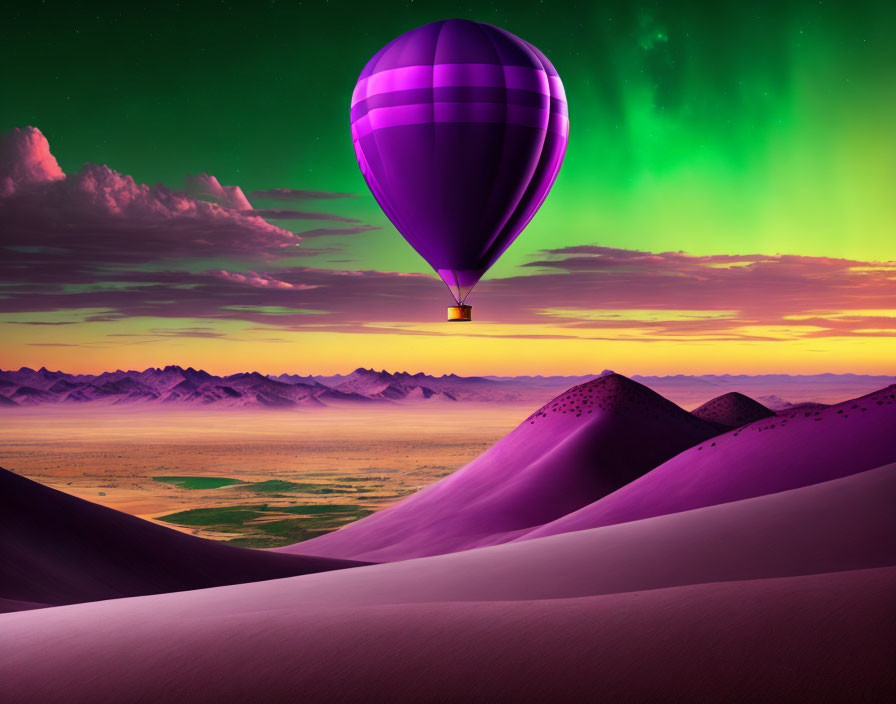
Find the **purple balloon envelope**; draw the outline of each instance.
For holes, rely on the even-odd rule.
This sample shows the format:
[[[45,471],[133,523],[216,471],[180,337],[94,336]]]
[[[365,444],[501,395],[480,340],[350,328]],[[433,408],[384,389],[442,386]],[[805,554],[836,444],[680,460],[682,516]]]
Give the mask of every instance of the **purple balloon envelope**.
[[[458,19],[430,23],[399,36],[376,53],[362,71],[352,96],[351,125],[353,141],[361,172],[378,203],[399,232],[447,284],[459,307],[479,280],[524,229],[546,197],[558,173],[568,142],[568,110],[562,82],[550,61],[533,45],[496,26]]]

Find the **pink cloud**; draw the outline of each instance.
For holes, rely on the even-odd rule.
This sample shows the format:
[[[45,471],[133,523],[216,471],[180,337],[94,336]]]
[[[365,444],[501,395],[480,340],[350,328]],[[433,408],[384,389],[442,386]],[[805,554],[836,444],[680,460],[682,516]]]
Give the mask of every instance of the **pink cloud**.
[[[335,192],[302,190],[283,188],[274,188],[272,189],[253,191],[251,195],[255,198],[283,201],[309,200],[320,199],[333,199],[354,198],[355,194]]]
[[[296,219],[309,220],[332,221],[348,223],[356,223],[361,222],[357,219],[329,213],[302,211],[291,209],[253,209],[251,213],[258,216],[271,219]]]
[[[186,193],[198,199],[210,201],[231,209],[242,210],[251,210],[252,206],[239,186],[222,186],[216,177],[203,172],[198,175],[191,175],[186,178]]]
[[[142,184],[105,166],[88,165],[68,177],[60,170],[39,130],[29,128],[8,133],[0,143],[0,234],[0,278],[4,283],[0,312],[21,313],[92,309],[89,320],[116,320],[128,317],[238,319],[285,329],[381,332],[392,322],[394,333],[419,335],[408,324],[439,321],[450,297],[433,275],[286,266],[284,261],[304,252],[296,247],[302,237],[264,221],[240,191],[204,173],[188,181],[190,194]],[[707,339],[767,339],[777,329],[797,337],[896,336],[892,313],[896,299],[896,262],[875,262],[793,255],[737,254],[698,256],[680,252],[651,252],[594,246],[546,250],[526,266],[528,275],[482,281],[471,298],[478,319],[532,327],[534,337],[561,337],[589,331],[592,337],[610,336],[635,327],[644,341],[700,337]],[[307,237],[357,234],[374,228],[363,225],[308,230]],[[270,191],[265,197],[287,200],[324,196],[319,192]]]
[[[78,284],[109,280],[109,270],[191,259],[234,257],[267,259],[298,245],[302,237],[268,222],[256,214],[233,206],[251,206],[237,187],[223,187],[207,173],[193,179],[191,187],[221,202],[211,202],[158,185],[150,187],[104,165],[86,164],[77,173],[66,175],[58,166],[43,135],[34,127],[3,134],[0,167],[0,248],[6,251],[0,259],[0,280],[36,284],[47,280]]]
[[[550,301],[559,298],[578,299],[573,308],[600,308],[737,310],[744,320],[768,321],[816,310],[854,310],[892,307],[896,290],[896,262],[874,262],[796,255],[731,254],[700,256],[679,252],[655,253],[593,246],[548,250],[546,256],[526,265],[543,271],[537,278],[539,291]],[[493,288],[513,287],[514,278],[490,283]],[[575,297],[564,294],[575,290]]]
[[[318,228],[297,233],[304,239],[327,236],[344,236],[360,234],[371,231],[380,230],[380,226],[362,225],[345,228]]]
[[[22,129],[16,128],[0,135],[0,197],[6,197],[11,195],[22,186],[38,183],[45,183],[62,179],[66,176],[50,151],[49,144],[43,134],[37,128],[29,126]]]
[[[641,263],[618,269],[550,273],[482,281],[471,299],[478,319],[537,328],[530,334],[508,331],[515,337],[564,337],[591,331],[590,336],[609,339],[620,331],[636,328],[644,341],[681,337],[709,339],[774,339],[774,329],[793,330],[801,337],[892,335],[893,319],[870,311],[888,306],[893,299],[896,264],[864,263],[805,257],[751,257],[762,261],[755,265],[735,254],[725,259],[741,261],[742,266],[716,266],[720,260],[677,253],[669,256],[616,252],[615,257]],[[370,271],[325,270],[306,267],[284,267],[261,271],[132,271],[115,277],[135,285],[113,290],[91,290],[73,294],[54,283],[7,288],[7,297],[0,300],[0,312],[30,312],[84,308],[108,311],[91,316],[92,321],[141,316],[202,319],[240,319],[282,329],[381,332],[392,322],[400,325],[391,329],[398,334],[416,334],[404,324],[440,321],[449,298],[439,282],[429,275]],[[645,321],[643,310],[657,312]],[[867,311],[843,316],[844,311]],[[324,311],[310,316],[305,310]],[[878,333],[861,332],[868,329],[885,331]]]
[[[225,280],[236,283],[243,284],[258,288],[272,288],[294,290],[310,290],[318,287],[318,285],[298,283],[290,283],[276,279],[267,274],[260,274],[253,271],[248,271],[244,273],[240,273],[222,270],[219,270],[210,272]]]

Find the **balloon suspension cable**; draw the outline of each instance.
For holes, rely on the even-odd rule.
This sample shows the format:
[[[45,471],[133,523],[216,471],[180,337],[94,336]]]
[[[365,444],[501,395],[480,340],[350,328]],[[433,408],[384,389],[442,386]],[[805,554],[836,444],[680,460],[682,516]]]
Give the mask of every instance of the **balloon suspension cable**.
[[[446,280],[445,283],[457,305],[447,307],[447,318],[448,322],[471,322],[471,306],[465,304],[465,301],[472,289],[468,289],[462,296],[463,289],[456,271],[452,271],[455,285],[454,290]]]

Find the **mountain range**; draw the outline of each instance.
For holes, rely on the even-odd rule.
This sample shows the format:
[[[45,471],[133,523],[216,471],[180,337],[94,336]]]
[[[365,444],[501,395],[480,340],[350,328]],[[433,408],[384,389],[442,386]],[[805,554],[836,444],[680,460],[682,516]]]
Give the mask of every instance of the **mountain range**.
[[[316,377],[287,374],[266,376],[254,371],[218,377],[205,371],[171,365],[161,368],[107,372],[95,375],[75,374],[24,367],[14,371],[0,371],[0,406],[32,406],[46,404],[155,404],[241,408],[256,407],[317,407],[359,404],[425,401],[483,401],[512,402],[522,400],[519,386],[477,377],[461,377],[454,375],[435,377],[423,374],[393,373],[360,368],[346,375]]]
[[[161,368],[81,374],[24,367],[17,370],[0,370],[0,407],[33,406],[48,404],[81,404],[104,405],[134,404],[191,407],[255,408],[313,408],[376,403],[467,402],[539,405],[570,387],[614,372],[577,376],[529,376],[501,377],[415,374],[360,368],[344,375],[265,375],[255,371],[219,376],[200,370],[172,365]],[[635,376],[631,378],[683,406],[694,407],[711,398],[728,393],[747,394],[773,411],[789,409],[808,402],[823,404],[864,393],[896,382],[896,377],[847,374],[824,374],[816,375],[765,375]],[[725,403],[734,403],[734,396]]]

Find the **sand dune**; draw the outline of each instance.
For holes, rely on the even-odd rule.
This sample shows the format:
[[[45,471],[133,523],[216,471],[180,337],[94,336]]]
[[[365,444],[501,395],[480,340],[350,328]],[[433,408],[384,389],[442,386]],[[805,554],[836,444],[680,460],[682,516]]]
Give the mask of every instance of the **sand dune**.
[[[343,529],[281,550],[289,552],[374,561],[402,559],[450,552],[503,542],[588,504],[616,490],[682,450],[719,432],[718,426],[700,420],[645,387],[620,375],[610,374],[569,390],[530,416],[518,428],[469,465],[393,507],[362,520]]]
[[[0,613],[3,613],[29,610],[39,608],[43,608],[50,605],[40,603],[0,598]]]
[[[6,701],[51,702],[197,702],[244,701],[285,702],[426,701],[584,701],[643,702],[670,701],[888,701],[896,694],[892,629],[896,615],[896,568],[877,569],[800,577],[719,583],[573,599],[530,601],[452,602],[307,609],[271,610],[258,603],[214,618],[196,617],[187,610],[155,614],[152,597],[4,615],[0,621],[0,676]]]
[[[386,556],[393,562],[336,570],[350,564],[274,552],[252,552],[195,539],[36,485],[11,473],[0,474],[3,582],[0,604],[18,613],[0,614],[0,702],[116,702],[595,701],[887,701],[896,697],[896,430],[896,388],[826,409],[767,418],[714,438],[717,426],[698,419],[630,380],[610,374],[555,399],[468,467],[389,510],[325,537],[294,546]],[[188,590],[190,581],[223,584],[240,570],[255,582],[33,609],[74,595],[126,596],[136,583],[158,590]],[[655,458],[694,438],[694,446],[663,462]],[[318,572],[272,579],[276,567]],[[546,515],[560,516],[536,531],[518,528],[543,522]]]
[[[794,412],[759,421],[694,446],[607,497],[528,533],[519,539],[528,539],[617,523],[739,500],[822,482],[896,461],[896,385],[878,392],[817,411]]]
[[[896,463],[868,472],[804,488],[738,502],[601,528],[332,574],[313,575],[294,581],[295,588],[286,598],[314,604],[355,603],[400,603],[424,601],[565,598],[669,587],[708,582],[790,576],[896,565]],[[253,585],[254,599],[272,605],[279,604],[279,582]],[[226,601],[211,608],[230,609]]]
[[[20,608],[13,602],[29,602],[39,605],[63,604],[247,582],[342,568],[355,563],[296,555],[282,555],[244,549],[187,535],[83,500],[41,485],[0,468],[0,610]]]
[[[692,411],[693,415],[706,421],[713,422],[728,428],[736,428],[749,423],[776,415],[775,412],[749,397],[737,392],[730,392],[712,399]]]
[[[829,482],[729,504],[534,540],[335,572],[152,597],[154,612],[181,611],[210,618],[244,609],[287,610],[297,607],[454,601],[557,599],[671,587],[697,583],[793,576],[896,565],[896,464]]]
[[[837,480],[734,503],[619,525],[440,556],[244,585],[76,605],[0,616],[0,678],[13,701],[294,701],[299,691],[303,701],[433,701],[478,700],[577,701],[598,690],[610,701],[702,700],[707,701],[806,700],[883,700],[894,693],[896,591],[896,464]]]

